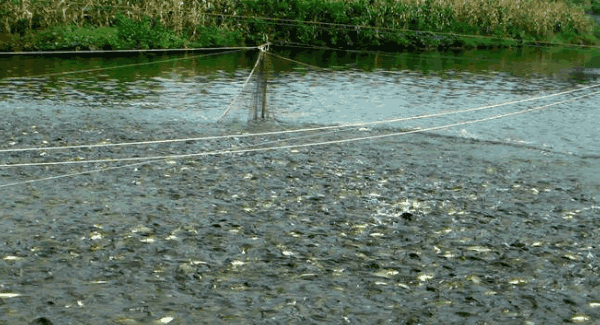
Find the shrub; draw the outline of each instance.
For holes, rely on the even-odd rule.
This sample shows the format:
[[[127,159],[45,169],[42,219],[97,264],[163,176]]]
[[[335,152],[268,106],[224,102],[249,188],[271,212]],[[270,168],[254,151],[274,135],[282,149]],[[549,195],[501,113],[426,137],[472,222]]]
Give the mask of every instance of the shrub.
[[[151,49],[172,48],[180,48],[186,46],[186,40],[176,35],[171,31],[164,28],[160,22],[156,20],[151,20],[148,16],[144,16],[141,21],[135,21],[118,13],[114,24],[117,29],[117,35],[119,42],[118,46],[126,48]]]

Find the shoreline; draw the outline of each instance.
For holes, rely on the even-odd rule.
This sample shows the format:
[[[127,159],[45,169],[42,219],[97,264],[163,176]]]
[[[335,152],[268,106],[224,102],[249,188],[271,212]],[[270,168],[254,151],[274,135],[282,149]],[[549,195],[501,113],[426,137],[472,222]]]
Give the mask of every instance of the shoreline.
[[[149,3],[144,7],[130,6],[124,16],[120,4],[92,3],[83,8],[66,5],[61,14],[42,18],[46,4],[41,5],[36,0],[28,7],[19,3],[7,4],[6,12],[15,14],[5,16],[0,36],[0,50],[16,52],[25,51],[158,49],[197,48],[236,46],[250,46],[264,44],[265,40],[297,42],[315,46],[326,46],[347,49],[375,49],[383,51],[473,49],[536,46],[555,43],[559,46],[572,45],[594,45],[599,43],[598,22],[583,10],[597,11],[596,5],[587,2],[583,7],[568,1],[554,3],[526,2],[522,4],[509,1],[501,7],[494,3],[484,2],[467,5],[452,1],[442,1],[436,4],[407,1],[393,2],[338,1],[326,2],[289,0],[274,5],[267,1],[250,1],[236,3],[217,1],[211,4],[192,2],[178,5]],[[61,1],[56,7],[65,6]],[[338,30],[330,25],[342,27]],[[183,10],[182,5],[190,7]]]

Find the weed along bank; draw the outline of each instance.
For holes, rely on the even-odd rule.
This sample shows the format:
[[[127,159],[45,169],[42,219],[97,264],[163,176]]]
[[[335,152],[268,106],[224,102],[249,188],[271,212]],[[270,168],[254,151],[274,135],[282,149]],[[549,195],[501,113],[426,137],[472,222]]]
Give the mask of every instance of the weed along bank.
[[[162,49],[237,46],[262,44],[267,35],[272,42],[291,42],[351,49],[392,50],[435,49],[561,44],[597,44],[599,33],[596,22],[585,13],[597,10],[597,2],[556,1],[552,2],[505,0],[501,1],[462,1],[454,0],[432,1],[329,1],[299,0],[277,1],[273,0],[215,1],[169,1],[125,2],[119,1],[89,2],[84,5],[76,2],[15,0],[0,2],[0,48],[5,51],[71,50]]]

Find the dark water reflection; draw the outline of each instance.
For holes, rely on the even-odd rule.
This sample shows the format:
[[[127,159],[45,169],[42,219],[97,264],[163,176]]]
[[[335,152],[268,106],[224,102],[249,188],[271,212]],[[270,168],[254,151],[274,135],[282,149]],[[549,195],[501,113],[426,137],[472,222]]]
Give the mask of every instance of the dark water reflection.
[[[270,55],[268,98],[270,114],[281,120],[296,123],[358,123],[476,108],[506,102],[544,96],[579,87],[593,87],[600,72],[600,57],[591,51],[575,51],[571,49],[541,49],[533,48],[496,51],[470,51],[439,53],[362,53],[339,51],[308,51],[297,48],[272,47],[272,53],[304,63],[336,71],[310,69],[293,62]],[[247,119],[254,89],[254,78],[247,84],[245,92],[240,92],[257,58],[257,51],[242,51],[228,54],[202,53],[169,55],[153,54],[113,57],[79,57],[75,58],[16,56],[0,59],[0,96],[6,108],[25,101],[48,101],[54,104],[71,105],[83,108],[144,109],[145,114],[156,114],[158,110],[175,118],[196,118],[206,122],[215,121],[228,107],[232,107],[229,119]],[[600,137],[596,123],[600,119],[595,104],[597,96],[592,96],[534,112],[435,132],[480,139],[510,141],[585,155],[600,155],[595,140]],[[457,114],[393,124],[400,127],[427,128],[487,117],[550,104],[592,92],[594,88],[583,91],[463,114]],[[85,73],[70,73],[81,70],[92,70]]]

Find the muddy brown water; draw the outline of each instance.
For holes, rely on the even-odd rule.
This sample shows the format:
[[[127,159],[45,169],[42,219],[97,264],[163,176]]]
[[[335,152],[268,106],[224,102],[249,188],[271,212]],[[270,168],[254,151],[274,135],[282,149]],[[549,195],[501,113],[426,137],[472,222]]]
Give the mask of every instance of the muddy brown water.
[[[599,184],[586,176],[598,172],[598,158],[576,156],[532,146],[420,133],[361,142],[230,155],[191,157],[11,186],[7,184],[123,165],[110,163],[0,169],[0,269],[0,323],[5,324],[50,324],[522,324],[594,323],[600,320]],[[17,140],[20,147],[53,146],[160,139],[249,132],[290,127],[271,122],[267,125],[226,125],[219,127],[192,121],[151,118],[124,110],[86,109],[43,103],[29,106],[31,110],[0,111],[1,149],[15,148],[8,142]],[[197,153],[205,150],[238,148],[267,141],[290,139],[277,145],[385,134],[400,131],[392,128],[372,128],[327,134],[296,140],[287,135],[134,146],[36,152],[1,153],[3,164]]]

